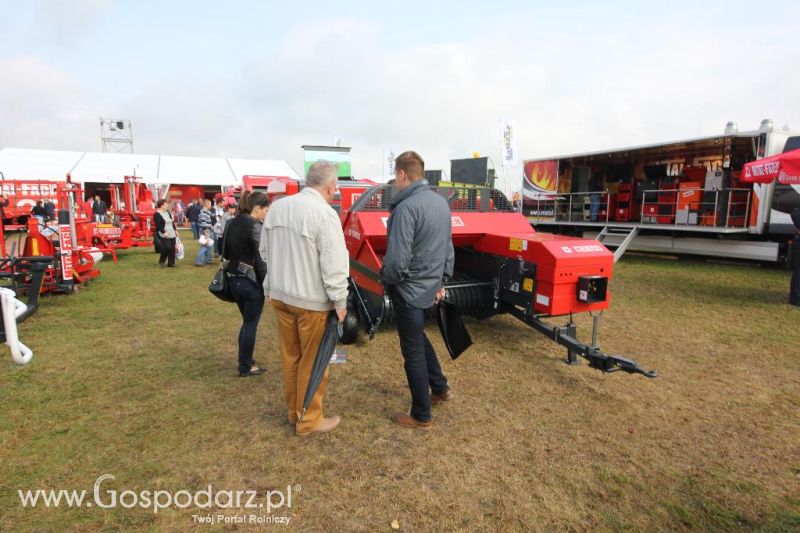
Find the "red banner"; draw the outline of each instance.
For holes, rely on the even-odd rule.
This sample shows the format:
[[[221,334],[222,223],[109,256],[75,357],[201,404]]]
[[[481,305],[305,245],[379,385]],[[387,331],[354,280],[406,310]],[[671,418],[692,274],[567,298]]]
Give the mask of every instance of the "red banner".
[[[69,224],[62,224],[58,226],[59,241],[60,245],[62,275],[64,281],[71,281],[73,277],[72,238],[71,229]]]
[[[741,176],[742,181],[756,183],[769,183],[777,178],[778,182],[782,184],[793,185],[800,185],[800,149],[761,159],[745,164]]]

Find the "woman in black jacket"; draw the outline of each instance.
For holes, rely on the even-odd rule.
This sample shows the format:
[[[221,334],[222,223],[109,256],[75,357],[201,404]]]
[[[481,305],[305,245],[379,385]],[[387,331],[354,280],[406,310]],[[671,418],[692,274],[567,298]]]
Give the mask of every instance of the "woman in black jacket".
[[[253,357],[257,330],[265,299],[262,286],[266,275],[267,267],[259,252],[259,244],[263,221],[269,208],[270,200],[265,193],[244,191],[239,200],[236,216],[227,222],[221,248],[223,257],[228,263],[227,271],[231,293],[238,307],[243,319],[238,339],[239,349],[239,376],[245,377],[263,373],[265,369],[256,366]]]
[[[169,208],[166,199],[159,199],[156,205],[157,210],[154,216],[157,234],[161,246],[160,250],[159,267],[175,268],[175,250],[177,234]]]

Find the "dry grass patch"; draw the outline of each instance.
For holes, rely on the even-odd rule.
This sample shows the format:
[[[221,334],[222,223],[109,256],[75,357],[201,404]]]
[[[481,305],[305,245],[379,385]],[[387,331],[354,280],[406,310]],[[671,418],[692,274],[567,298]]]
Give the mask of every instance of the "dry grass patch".
[[[0,365],[0,529],[64,529],[188,529],[193,510],[23,509],[17,496],[17,488],[90,488],[101,473],[115,474],[115,489],[249,489],[264,492],[300,483],[290,514],[293,526],[307,530],[386,530],[396,518],[404,531],[560,529],[749,529],[783,530],[800,528],[800,357],[800,311],[785,304],[789,274],[778,270],[629,256],[616,266],[611,310],[604,316],[600,340],[607,351],[628,356],[661,373],[657,380],[622,374],[604,375],[590,369],[561,364],[564,350],[508,316],[468,324],[476,343],[458,362],[442,361],[456,393],[454,401],[436,408],[435,428],[429,433],[404,430],[389,423],[390,412],[406,408],[409,399],[395,332],[384,331],[349,348],[348,364],[333,367],[326,412],[344,416],[340,430],[317,439],[297,439],[285,421],[274,317],[267,308],[260,329],[256,358],[269,369],[265,376],[240,380],[235,373],[238,312],[205,292],[213,271],[195,268],[185,260],[176,271],[156,269],[154,255],[140,249],[121,253],[119,265],[103,264],[103,275],[78,296],[46,298],[39,313],[20,327],[21,338],[35,349],[34,363],[17,369],[6,355]],[[585,339],[591,331],[588,317],[578,319]],[[445,352],[432,325],[429,334],[440,354]]]

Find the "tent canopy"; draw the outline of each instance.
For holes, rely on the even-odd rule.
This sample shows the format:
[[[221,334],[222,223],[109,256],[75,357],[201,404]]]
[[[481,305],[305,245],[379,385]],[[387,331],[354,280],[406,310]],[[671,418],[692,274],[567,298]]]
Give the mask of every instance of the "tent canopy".
[[[59,181],[64,180],[67,173],[74,167],[84,154],[84,152],[66,151],[52,151],[9,148],[3,148],[0,152],[0,170],[5,180],[25,179],[30,180],[48,180]]]
[[[210,185],[223,187],[239,185],[244,174],[282,176],[297,180],[301,177],[283,160],[240,159],[217,157],[194,157],[142,154],[129,154],[2,148],[0,152],[0,170],[6,180],[38,180],[63,181],[69,173],[75,182],[122,183],[126,175],[135,175],[141,177],[143,182],[150,184],[179,185]]]
[[[166,183],[176,185],[209,185],[234,186],[240,183],[242,177],[234,175],[226,159],[220,158],[186,157],[178,156],[161,156],[156,183]]]
[[[797,149],[751,162],[744,165],[741,177],[742,181],[754,183],[771,183],[776,178],[780,184],[800,185],[800,149]]]
[[[80,182],[121,183],[125,175],[133,175],[151,178],[158,175],[158,162],[159,156],[155,155],[103,153],[87,152],[70,173],[73,180]]]

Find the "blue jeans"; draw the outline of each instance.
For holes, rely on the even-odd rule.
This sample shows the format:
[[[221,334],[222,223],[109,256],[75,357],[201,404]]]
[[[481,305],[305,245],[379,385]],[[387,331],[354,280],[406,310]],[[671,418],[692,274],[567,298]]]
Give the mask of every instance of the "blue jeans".
[[[239,276],[230,276],[229,281],[231,293],[237,305],[243,321],[238,338],[239,353],[238,358],[238,368],[240,373],[248,373],[253,365],[253,355],[258,327],[265,300],[263,289],[247,277]]]
[[[395,294],[392,298],[402,355],[405,361],[404,366],[412,398],[412,406],[410,414],[414,419],[421,421],[428,421],[432,419],[430,393],[443,394],[449,389],[447,379],[443,373],[434,349],[424,331],[424,326],[426,310],[408,305],[399,294]]]
[[[199,226],[197,222],[198,221],[191,221],[190,224],[192,231],[194,240],[197,240],[199,237]]]
[[[597,217],[600,204],[600,193],[593,193],[589,195],[590,197],[590,221],[597,221]]]
[[[211,244],[206,246],[200,246],[194,262],[197,264],[212,264],[212,248]]]

